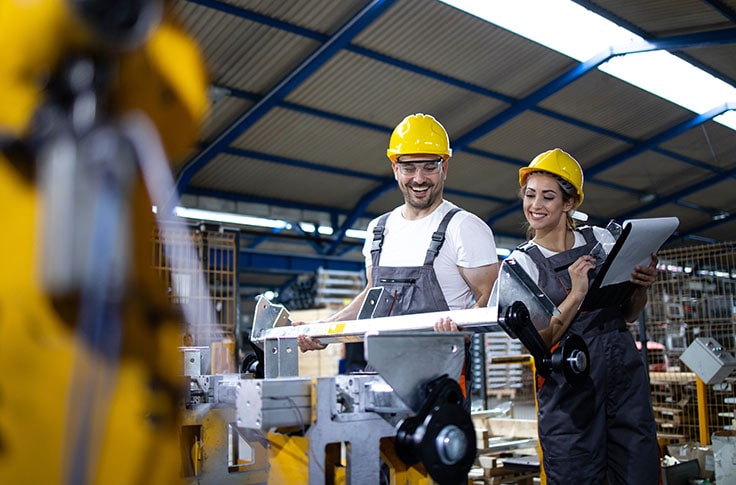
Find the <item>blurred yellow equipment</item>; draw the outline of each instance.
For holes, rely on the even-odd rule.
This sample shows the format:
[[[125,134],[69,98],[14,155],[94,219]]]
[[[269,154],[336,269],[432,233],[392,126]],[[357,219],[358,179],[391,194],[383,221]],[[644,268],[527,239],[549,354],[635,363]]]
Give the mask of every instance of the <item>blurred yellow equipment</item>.
[[[130,484],[179,482],[180,470],[178,410],[182,370],[179,352],[181,320],[168,301],[164,285],[151,269],[152,202],[140,171],[142,150],[132,133],[146,132],[159,139],[169,159],[183,157],[196,140],[196,132],[207,110],[206,77],[199,51],[189,36],[175,23],[164,1],[3,0],[0,6],[0,202],[6,214],[0,249],[7,257],[0,275],[0,464],[0,483],[109,483]]]

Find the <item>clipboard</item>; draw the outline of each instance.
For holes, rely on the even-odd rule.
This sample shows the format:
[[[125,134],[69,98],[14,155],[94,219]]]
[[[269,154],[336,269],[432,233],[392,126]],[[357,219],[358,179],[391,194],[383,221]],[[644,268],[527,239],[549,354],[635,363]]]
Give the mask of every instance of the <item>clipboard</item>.
[[[652,253],[656,253],[678,227],[680,220],[676,217],[655,218],[631,219],[624,222],[622,232],[597,274],[580,309],[584,311],[620,305],[627,301],[638,286],[628,281],[635,266],[649,264]]]

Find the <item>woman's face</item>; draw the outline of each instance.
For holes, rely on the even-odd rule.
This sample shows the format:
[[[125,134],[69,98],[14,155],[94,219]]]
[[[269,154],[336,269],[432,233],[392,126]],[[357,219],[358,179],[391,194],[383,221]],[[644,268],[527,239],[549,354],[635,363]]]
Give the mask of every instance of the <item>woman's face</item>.
[[[548,232],[559,228],[566,230],[566,213],[572,208],[573,200],[571,199],[566,202],[559,184],[555,177],[544,173],[537,172],[529,175],[525,187],[522,192],[524,214],[531,228],[538,232]]]

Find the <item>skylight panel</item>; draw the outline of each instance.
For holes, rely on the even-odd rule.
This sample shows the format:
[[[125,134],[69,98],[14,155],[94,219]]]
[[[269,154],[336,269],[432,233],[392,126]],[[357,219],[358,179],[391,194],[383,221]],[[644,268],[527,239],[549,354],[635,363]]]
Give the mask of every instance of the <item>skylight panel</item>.
[[[608,51],[612,53],[634,43],[644,42],[641,37],[569,0],[439,0],[445,3],[547,47],[582,62]],[[614,56],[597,68],[604,72],[694,112],[701,114],[736,101],[736,88],[666,51],[659,50]],[[717,122],[736,130],[736,114],[731,110],[712,119]]]

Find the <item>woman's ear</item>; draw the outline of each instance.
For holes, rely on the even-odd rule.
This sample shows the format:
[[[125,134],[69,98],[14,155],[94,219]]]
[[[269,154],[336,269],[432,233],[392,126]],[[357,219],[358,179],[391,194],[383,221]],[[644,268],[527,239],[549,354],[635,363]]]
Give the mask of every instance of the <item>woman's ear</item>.
[[[573,210],[574,206],[577,201],[575,198],[569,198],[568,200],[563,203],[563,212],[568,213]]]

